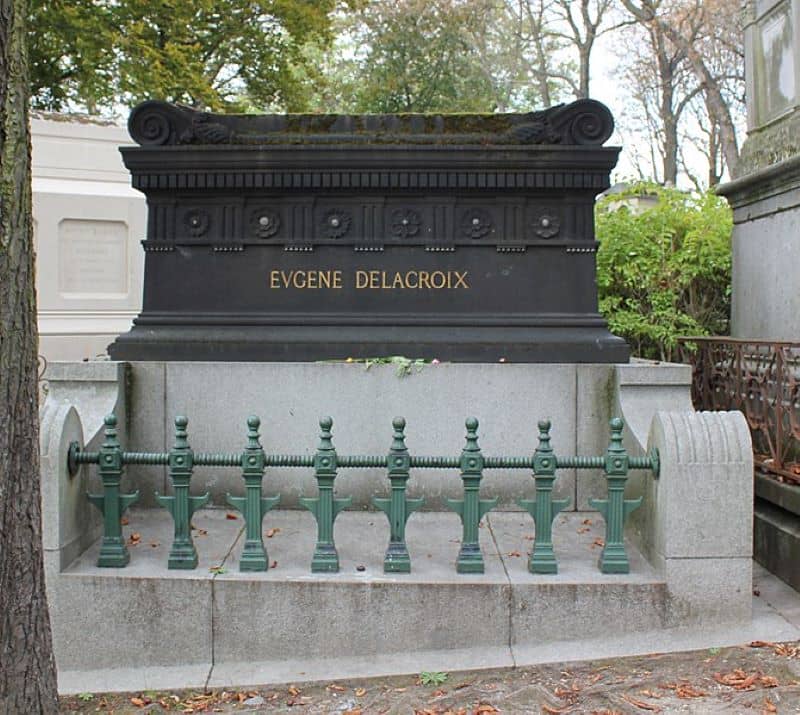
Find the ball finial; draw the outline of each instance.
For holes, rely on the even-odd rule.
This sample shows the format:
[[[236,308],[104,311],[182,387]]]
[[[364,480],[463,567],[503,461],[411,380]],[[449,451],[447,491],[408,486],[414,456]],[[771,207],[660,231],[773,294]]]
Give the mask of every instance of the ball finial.
[[[402,431],[406,426],[406,421],[404,417],[398,416],[393,419],[392,423],[395,430]]]
[[[257,430],[260,426],[260,421],[261,423],[259,416],[252,415],[247,418],[247,425],[249,429],[253,430]]]
[[[624,428],[624,424],[623,420],[619,417],[613,417],[610,422],[610,426],[612,431],[620,431]]]
[[[468,417],[465,421],[465,425],[468,431],[472,432],[476,431],[479,425],[478,419],[474,417]]]
[[[330,416],[324,416],[320,418],[319,423],[320,428],[327,431],[332,428],[333,421]]]
[[[543,419],[538,421],[538,427],[540,431],[544,432],[548,432],[551,428],[551,421],[547,419]]]
[[[188,418],[180,415],[175,417],[174,423],[177,428],[184,429],[188,426]]]
[[[104,419],[104,424],[108,427],[115,427],[117,424],[117,419],[116,415],[112,414],[107,414]]]

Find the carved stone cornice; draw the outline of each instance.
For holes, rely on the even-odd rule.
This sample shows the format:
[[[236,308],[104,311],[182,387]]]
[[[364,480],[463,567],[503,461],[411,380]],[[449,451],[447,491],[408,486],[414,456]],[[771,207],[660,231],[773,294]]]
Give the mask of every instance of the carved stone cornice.
[[[517,114],[457,114],[341,115],[331,114],[247,115],[215,114],[159,101],[145,101],[132,111],[128,125],[131,136],[141,146],[198,145],[331,144],[436,144],[601,146],[611,135],[614,128],[613,117],[606,106],[596,100],[583,99],[567,104],[561,104],[543,110]]]

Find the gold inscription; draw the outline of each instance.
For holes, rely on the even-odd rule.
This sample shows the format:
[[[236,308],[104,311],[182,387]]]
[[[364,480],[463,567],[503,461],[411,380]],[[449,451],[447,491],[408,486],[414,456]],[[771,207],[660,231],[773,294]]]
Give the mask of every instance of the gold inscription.
[[[355,289],[424,289],[431,290],[454,289],[469,289],[470,287],[467,281],[468,271],[437,271],[411,270],[403,272],[392,272],[373,270],[356,270],[355,275]]]
[[[294,270],[286,271],[273,269],[270,273],[270,289],[286,288],[305,289],[342,289],[342,270]]]
[[[414,270],[402,271],[356,270],[353,276],[354,287],[358,290],[430,290],[469,289],[468,271],[436,271]],[[269,280],[270,289],[341,289],[343,285],[342,270],[271,270]]]

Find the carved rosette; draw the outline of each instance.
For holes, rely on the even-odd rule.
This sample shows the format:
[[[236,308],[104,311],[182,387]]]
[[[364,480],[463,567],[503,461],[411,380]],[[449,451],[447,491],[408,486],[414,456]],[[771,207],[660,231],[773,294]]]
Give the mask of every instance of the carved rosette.
[[[533,218],[531,224],[531,228],[534,234],[539,237],[545,239],[549,239],[557,236],[560,230],[561,222],[560,218],[553,210],[545,209]]]
[[[184,215],[183,223],[189,236],[197,238],[205,235],[208,231],[210,224],[210,217],[208,213],[201,209],[190,209]]]
[[[264,207],[254,209],[250,215],[250,226],[252,231],[255,236],[261,239],[268,239],[274,236],[279,231],[281,224],[281,219],[278,213],[273,210]]]
[[[462,214],[461,223],[461,230],[463,235],[476,240],[484,237],[491,231],[493,226],[491,217],[489,213],[482,209],[468,209]]]
[[[322,230],[324,235],[331,239],[335,239],[340,238],[348,232],[352,221],[351,215],[346,211],[339,209],[331,209],[324,214],[322,222]]]
[[[419,213],[412,209],[397,209],[391,213],[391,234],[402,239],[413,237],[419,233],[422,221]]]

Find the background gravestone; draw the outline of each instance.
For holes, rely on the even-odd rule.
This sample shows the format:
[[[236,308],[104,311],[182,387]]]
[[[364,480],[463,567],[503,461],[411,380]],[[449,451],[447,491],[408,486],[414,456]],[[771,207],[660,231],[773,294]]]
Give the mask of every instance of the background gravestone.
[[[734,210],[731,332],[734,337],[770,340],[796,340],[800,335],[800,293],[796,268],[800,261],[800,107],[800,54],[798,50],[798,30],[800,26],[800,0],[758,0],[750,5],[750,16],[745,35],[748,125],[748,138],[744,144],[734,180],[718,188],[719,193],[727,197]]]

